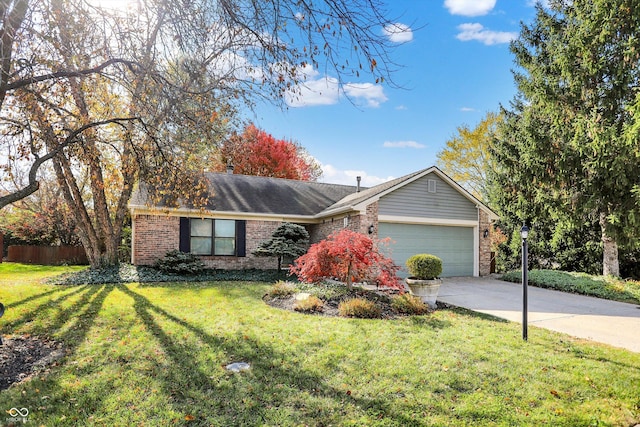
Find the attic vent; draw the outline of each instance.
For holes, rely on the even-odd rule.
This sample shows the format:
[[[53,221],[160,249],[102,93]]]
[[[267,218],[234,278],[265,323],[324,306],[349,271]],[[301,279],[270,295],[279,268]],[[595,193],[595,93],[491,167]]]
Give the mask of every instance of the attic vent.
[[[431,193],[436,193],[436,187],[437,181],[435,180],[428,180],[428,192]]]

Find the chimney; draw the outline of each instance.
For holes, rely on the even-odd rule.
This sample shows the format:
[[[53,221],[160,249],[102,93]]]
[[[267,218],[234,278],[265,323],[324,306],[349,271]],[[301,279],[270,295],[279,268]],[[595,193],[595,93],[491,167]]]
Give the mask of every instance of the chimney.
[[[357,180],[357,187],[356,192],[360,192],[361,178],[361,176],[357,176],[356,178]]]
[[[227,173],[228,174],[233,174],[234,168],[235,167],[231,164],[227,164],[227,169],[226,167]]]

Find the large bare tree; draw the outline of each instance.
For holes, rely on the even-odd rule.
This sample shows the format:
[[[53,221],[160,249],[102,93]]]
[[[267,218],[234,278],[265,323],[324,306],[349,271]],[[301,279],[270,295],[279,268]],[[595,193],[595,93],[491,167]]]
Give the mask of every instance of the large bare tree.
[[[211,148],[226,138],[230,127],[238,121],[238,111],[263,98],[279,104],[300,86],[311,69],[330,68],[340,81],[366,74],[378,81],[389,80],[391,62],[382,29],[387,22],[379,0],[327,0],[314,3],[294,0],[259,2],[244,0],[140,0],[128,9],[108,9],[91,0],[0,0],[0,70],[0,161],[5,180],[0,195],[0,208],[28,196],[38,189],[38,169],[51,160],[63,197],[78,219],[81,241],[93,266],[115,263],[128,201],[136,181],[143,180],[154,196],[175,199],[177,194],[197,205],[207,194],[198,174],[206,165]],[[88,177],[89,198],[82,193],[79,177]],[[22,182],[18,170],[27,171]]]

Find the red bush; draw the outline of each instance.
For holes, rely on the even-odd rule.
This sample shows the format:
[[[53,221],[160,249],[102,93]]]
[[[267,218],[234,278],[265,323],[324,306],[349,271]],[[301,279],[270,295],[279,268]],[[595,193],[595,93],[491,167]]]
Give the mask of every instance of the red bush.
[[[327,278],[335,278],[346,283],[350,288],[353,281],[368,281],[384,287],[403,289],[401,282],[396,273],[400,268],[389,258],[382,254],[374,241],[363,234],[345,229],[339,232],[332,233],[327,239],[312,245],[306,254],[296,259],[290,270],[291,274],[295,274],[300,280],[310,283],[317,282]],[[386,243],[387,239],[383,239],[378,243]]]

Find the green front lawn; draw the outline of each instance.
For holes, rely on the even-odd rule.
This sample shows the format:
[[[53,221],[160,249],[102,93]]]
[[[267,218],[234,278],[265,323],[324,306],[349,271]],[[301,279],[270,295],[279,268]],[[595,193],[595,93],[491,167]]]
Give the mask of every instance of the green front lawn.
[[[528,272],[528,283],[533,286],[596,297],[599,298],[635,304],[640,304],[640,281],[626,280],[613,277],[599,276],[595,276],[584,273],[557,271],[558,270],[532,270]],[[501,279],[513,282],[522,282],[522,273],[519,269],[518,271],[511,271],[503,275]]]
[[[65,343],[68,355],[49,371],[0,393],[0,408],[28,408],[32,425],[251,426],[255,425],[366,426],[599,425],[628,426],[640,422],[640,354],[580,341],[541,329],[530,330],[528,343],[521,340],[520,326],[462,310],[439,310],[432,315],[391,320],[365,320],[323,317],[279,310],[266,305],[261,299],[270,284],[257,282],[223,282],[58,286],[39,283],[44,273],[21,273],[20,278],[0,267],[0,300],[9,307],[0,322],[2,332],[47,336]],[[242,361],[251,363],[251,370],[233,374],[224,370],[226,364]]]

